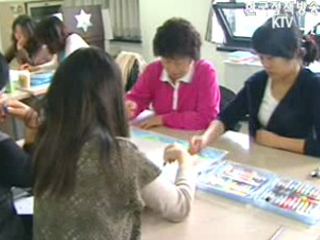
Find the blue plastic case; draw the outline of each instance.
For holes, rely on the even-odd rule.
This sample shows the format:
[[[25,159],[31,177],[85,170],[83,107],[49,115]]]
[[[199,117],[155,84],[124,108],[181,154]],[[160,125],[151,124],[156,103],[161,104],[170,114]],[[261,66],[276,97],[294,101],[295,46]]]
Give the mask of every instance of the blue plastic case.
[[[303,182],[287,178],[283,178],[265,170],[252,167],[229,161],[219,161],[225,156],[226,152],[218,149],[209,148],[203,150],[199,155],[199,160],[208,159],[208,161],[202,161],[205,165],[201,167],[200,175],[198,179],[197,187],[202,190],[206,191],[245,203],[251,204],[262,209],[269,211],[297,220],[306,224],[313,225],[320,223],[320,187],[307,182]],[[141,130],[133,129],[132,136],[149,141],[156,141],[167,144],[171,144],[178,143],[184,146],[188,147],[188,142],[168,137],[163,135]]]
[[[306,224],[312,225],[320,223],[320,187],[311,184],[307,182],[303,182],[291,179],[285,178],[276,179],[264,192],[256,196],[255,202],[257,206],[264,209],[284,216],[289,217],[302,222]]]
[[[228,161],[223,161],[219,166],[214,168],[210,169],[201,175],[198,181],[197,187],[202,190],[210,192],[226,197],[242,202],[252,204],[254,200],[254,196],[264,190],[267,185],[274,180],[275,176],[274,174],[251,167],[239,164],[234,162]]]
[[[31,76],[31,86],[37,86],[45,84],[51,83],[53,75],[53,72],[46,72],[44,73],[33,73]]]

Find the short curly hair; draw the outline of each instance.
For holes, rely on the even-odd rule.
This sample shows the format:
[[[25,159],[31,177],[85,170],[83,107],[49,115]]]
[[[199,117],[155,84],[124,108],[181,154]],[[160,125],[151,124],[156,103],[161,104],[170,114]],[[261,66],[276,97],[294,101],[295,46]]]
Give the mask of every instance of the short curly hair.
[[[187,20],[180,18],[171,18],[165,22],[162,26],[158,27],[156,34],[153,41],[153,47],[154,55],[163,57],[167,58],[171,58],[177,56],[187,57],[191,57],[192,59],[197,60],[200,58],[200,54],[201,40],[200,35],[196,29]]]

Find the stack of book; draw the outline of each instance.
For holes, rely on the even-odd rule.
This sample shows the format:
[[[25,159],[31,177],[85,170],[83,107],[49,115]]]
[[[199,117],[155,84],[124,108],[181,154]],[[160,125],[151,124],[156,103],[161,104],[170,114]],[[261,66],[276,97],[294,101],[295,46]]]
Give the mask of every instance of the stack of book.
[[[229,61],[240,63],[253,62],[258,60],[258,59],[257,55],[250,53],[252,52],[242,51],[237,51],[229,53],[228,58]]]

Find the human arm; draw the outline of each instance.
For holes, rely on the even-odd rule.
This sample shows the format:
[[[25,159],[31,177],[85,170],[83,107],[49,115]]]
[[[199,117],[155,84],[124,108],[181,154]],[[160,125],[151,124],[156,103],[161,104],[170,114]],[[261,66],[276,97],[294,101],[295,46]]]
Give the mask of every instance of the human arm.
[[[34,141],[35,136],[37,132],[39,123],[39,120],[37,112],[27,105],[17,100],[7,100],[9,101],[1,102],[1,108],[0,112],[1,117],[1,121],[5,121],[4,120],[7,114],[9,114],[18,118],[24,122],[27,128],[26,127],[25,145],[32,145]]]
[[[21,67],[22,70],[29,70],[30,72],[34,72],[42,70],[43,71],[50,71],[55,70],[58,66],[58,58],[56,54],[55,53],[52,57],[52,59],[50,61],[39,65],[33,66],[29,64],[23,64]]]
[[[258,144],[266,146],[280,149],[298,153],[303,154],[304,152],[304,148],[306,141],[307,140],[301,139],[297,139],[285,137],[276,134],[265,130],[258,130],[256,133],[255,140]]]
[[[202,135],[198,136],[192,136],[190,140],[189,153],[193,155],[196,154],[206,147],[211,143],[217,140],[225,131],[225,127],[223,123],[219,120],[215,120],[213,121],[212,121],[208,128]]]
[[[200,136],[193,136],[190,141],[189,153],[194,154],[200,152],[204,148],[218,139],[223,133],[231,128],[243,117],[248,113],[247,100],[247,96],[246,85],[237,95],[233,101],[229,104],[223,112],[221,112],[217,119],[212,122],[204,133]]]
[[[193,168],[193,162],[190,155],[187,152],[176,146],[170,146],[165,151],[164,157],[166,161],[173,161],[177,160],[179,163],[179,167],[175,182],[174,184],[172,183],[161,175],[142,189],[141,194],[146,206],[159,213],[165,218],[171,221],[178,222],[183,220],[189,215],[194,197],[195,192],[196,174]]]
[[[126,94],[126,96],[127,108],[129,105],[130,109],[126,108],[129,110],[130,114],[130,118],[134,118],[140,114],[141,112],[149,107],[153,97],[152,83],[150,82],[153,81],[156,74],[154,67],[150,66],[148,66],[144,72],[141,75],[139,79],[135,84],[130,92]]]
[[[313,156],[320,157],[320,110],[319,112],[320,106],[320,77],[318,76],[315,77],[309,81],[308,87],[306,90],[307,96],[308,108],[310,112],[311,121],[313,125],[312,130],[312,131],[309,135],[305,140],[304,148],[303,150],[304,154]]]

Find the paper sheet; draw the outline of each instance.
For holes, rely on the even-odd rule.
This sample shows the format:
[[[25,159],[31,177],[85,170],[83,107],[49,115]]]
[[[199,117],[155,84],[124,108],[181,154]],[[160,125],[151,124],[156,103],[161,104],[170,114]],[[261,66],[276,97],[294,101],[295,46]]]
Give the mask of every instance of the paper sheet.
[[[14,202],[15,207],[18,214],[19,215],[32,215],[33,213],[33,209],[34,203],[33,205],[34,199],[33,197],[28,197],[26,198],[22,198]]]
[[[173,138],[163,135],[148,131],[141,130],[134,127],[131,132],[132,133],[131,138],[132,140],[143,153],[163,171],[162,174],[168,179],[174,183],[175,178],[178,168],[178,164],[177,162],[170,164],[163,165],[164,161],[163,155],[164,153],[164,149],[169,145],[176,143],[188,148],[188,142]],[[210,165],[215,162],[221,159],[226,155],[227,151],[211,148],[207,148],[202,151],[197,157],[197,171],[199,172],[206,169]]]

